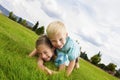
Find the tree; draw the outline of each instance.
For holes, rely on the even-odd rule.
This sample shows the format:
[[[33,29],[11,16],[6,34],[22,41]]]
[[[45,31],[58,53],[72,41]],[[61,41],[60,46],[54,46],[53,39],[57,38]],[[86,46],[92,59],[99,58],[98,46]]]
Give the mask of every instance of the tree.
[[[101,60],[101,55],[99,50],[99,53],[95,55],[92,57],[91,58],[91,63],[95,65],[97,65]]]
[[[80,57],[88,61],[89,61],[88,57],[85,51],[83,52],[81,51]]]
[[[8,18],[9,18],[15,21],[17,20],[17,16],[16,18],[13,14],[13,12],[10,12]]]
[[[119,78],[120,78],[120,69],[116,70],[115,76]]]
[[[27,26],[27,24],[26,20],[23,20],[22,23],[23,26]]]
[[[21,24],[22,22],[22,18],[20,17],[17,22]]]
[[[17,17],[13,16],[12,20],[15,21],[17,21]]]
[[[98,66],[99,67],[104,70],[106,69],[106,65],[102,63],[98,64]]]
[[[37,28],[39,24],[38,20],[35,25],[34,25],[32,30],[35,31]]]
[[[13,12],[10,12],[8,18],[12,19],[13,15]]]
[[[35,32],[37,32],[35,33],[39,35],[44,34],[44,26],[39,27],[38,30],[37,28]]]
[[[114,63],[110,63],[106,66],[108,71],[110,71],[114,72],[116,67],[117,67]]]

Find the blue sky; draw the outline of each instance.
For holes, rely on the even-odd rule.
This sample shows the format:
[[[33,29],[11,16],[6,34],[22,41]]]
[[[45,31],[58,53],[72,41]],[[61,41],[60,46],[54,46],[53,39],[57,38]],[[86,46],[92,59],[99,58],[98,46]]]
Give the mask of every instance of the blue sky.
[[[86,51],[86,52],[88,55],[90,57],[99,52],[100,51],[101,51],[102,57],[102,62],[106,64],[110,63],[111,62],[115,63],[119,68],[120,66],[120,49],[119,51],[120,45],[120,1],[118,0],[11,0],[0,0],[0,4],[9,10],[14,12],[15,14],[28,20],[32,22],[32,23],[36,23],[36,21],[39,21],[40,25],[44,25],[45,27],[51,22],[55,20],[59,20],[65,23],[66,26],[68,30],[70,36],[74,39],[79,41],[80,45],[81,47],[82,45],[82,51]]]

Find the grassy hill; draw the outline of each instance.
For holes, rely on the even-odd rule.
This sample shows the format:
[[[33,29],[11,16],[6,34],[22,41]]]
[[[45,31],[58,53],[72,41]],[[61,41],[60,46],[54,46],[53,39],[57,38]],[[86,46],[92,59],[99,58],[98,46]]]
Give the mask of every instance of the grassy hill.
[[[71,77],[66,77],[64,74],[64,72],[61,72],[57,74],[50,76],[49,76],[38,69],[36,61],[36,57],[32,58],[29,58],[28,55],[34,48],[35,44],[34,43],[38,36],[33,32],[32,31],[9,19],[1,14],[0,15],[0,80],[118,80],[117,78],[112,76],[98,68],[85,61],[82,58],[80,61],[80,68],[76,70],[76,69],[74,70],[70,76]],[[51,61],[52,62],[47,62],[45,65],[52,69],[57,70],[57,68],[55,67],[53,62]]]

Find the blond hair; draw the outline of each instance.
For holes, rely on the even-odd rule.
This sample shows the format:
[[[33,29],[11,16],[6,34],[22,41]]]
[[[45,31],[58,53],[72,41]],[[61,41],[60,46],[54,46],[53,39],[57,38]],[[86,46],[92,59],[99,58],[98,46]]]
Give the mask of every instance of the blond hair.
[[[53,21],[55,22],[51,22],[48,26],[46,30],[48,38],[49,37],[50,37],[59,33],[66,33],[67,32],[65,26],[62,22],[58,21]]]

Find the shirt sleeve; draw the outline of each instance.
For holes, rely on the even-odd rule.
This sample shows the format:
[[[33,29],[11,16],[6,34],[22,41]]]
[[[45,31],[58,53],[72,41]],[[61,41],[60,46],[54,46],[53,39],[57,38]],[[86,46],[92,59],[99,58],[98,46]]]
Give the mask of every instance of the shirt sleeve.
[[[71,62],[71,60],[75,60],[76,58],[80,56],[80,48],[78,46],[74,46],[68,50],[68,58]]]

